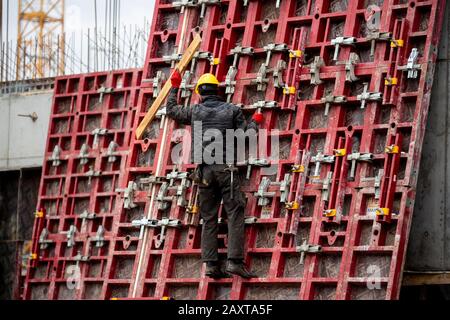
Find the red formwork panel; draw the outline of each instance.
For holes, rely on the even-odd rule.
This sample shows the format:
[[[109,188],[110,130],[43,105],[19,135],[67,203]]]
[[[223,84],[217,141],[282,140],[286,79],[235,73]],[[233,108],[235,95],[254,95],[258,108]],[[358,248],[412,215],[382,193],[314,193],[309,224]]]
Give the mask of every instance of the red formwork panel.
[[[48,136],[35,225],[33,231],[33,246],[23,295],[23,299],[98,299],[103,285],[101,275],[109,258],[111,241],[116,220],[116,202],[119,196],[117,189],[126,167],[142,76],[142,70],[117,71],[60,77],[56,79]]]
[[[187,299],[398,299],[405,253],[408,239],[437,49],[445,1],[358,0],[314,1],[308,0],[250,1],[225,0],[221,1],[156,1],[140,99],[140,116],[136,118],[136,126],[167,79],[170,69],[196,32],[203,36],[203,45],[183,81],[180,99],[187,104],[199,101],[191,91],[199,75],[213,71],[218,77],[228,100],[241,106],[249,118],[256,110],[264,112],[264,129],[269,129],[280,140],[280,159],[276,161],[276,172],[269,173],[261,168],[271,159],[252,159],[241,168],[247,200],[247,264],[260,275],[258,279],[246,280],[236,277],[217,281],[205,278],[200,256],[201,219],[198,215],[197,188],[187,177],[194,167],[187,164],[191,140],[178,129],[183,129],[161,113],[142,140],[132,140],[127,177],[123,182],[122,210],[103,292],[105,298],[159,299],[164,297]],[[226,224],[222,224],[220,237],[221,257],[226,258]],[[171,154],[181,150],[184,162],[173,164]]]

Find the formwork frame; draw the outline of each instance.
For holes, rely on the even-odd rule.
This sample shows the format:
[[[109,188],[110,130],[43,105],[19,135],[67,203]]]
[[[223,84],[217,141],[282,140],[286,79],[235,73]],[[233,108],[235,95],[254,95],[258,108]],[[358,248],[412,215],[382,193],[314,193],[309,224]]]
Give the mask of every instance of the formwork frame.
[[[195,167],[189,164],[190,138],[182,128],[161,113],[141,140],[130,139],[130,154],[122,177],[110,253],[103,275],[91,280],[102,284],[101,298],[160,299],[164,297],[179,299],[339,299],[398,299],[415,195],[421,151],[426,124],[436,53],[445,1],[366,1],[360,0],[312,1],[308,0],[256,1],[225,0],[198,5],[161,0],[157,0],[134,127],[138,125],[170,73],[182,49],[186,48],[195,33],[200,33],[204,39],[199,55],[192,63],[191,76],[183,82],[180,101],[189,105],[199,101],[192,93],[193,84],[202,73],[211,72],[217,75],[229,101],[240,105],[248,119],[257,111],[263,111],[265,121],[261,128],[267,129],[280,140],[280,160],[273,161],[276,171],[269,172],[255,164],[246,180],[247,165],[241,167],[243,186],[247,201],[247,264],[260,275],[258,279],[246,280],[236,277],[216,281],[206,278],[200,258],[201,219],[196,201],[198,190],[186,177]],[[222,224],[220,238],[220,256],[226,258],[226,224]],[[183,162],[174,165],[170,154],[178,148],[182,150]],[[227,219],[221,208],[221,223]],[[414,48],[420,55],[415,59]]]

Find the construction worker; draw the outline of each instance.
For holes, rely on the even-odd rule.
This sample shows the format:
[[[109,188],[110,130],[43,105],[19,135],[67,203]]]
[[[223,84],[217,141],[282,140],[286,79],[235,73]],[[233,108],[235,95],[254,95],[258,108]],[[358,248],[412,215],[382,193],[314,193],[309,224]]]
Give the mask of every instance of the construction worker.
[[[167,116],[184,125],[191,125],[193,129],[192,144],[194,163],[198,165],[197,171],[197,180],[199,184],[199,197],[200,215],[203,220],[202,241],[202,259],[206,266],[206,276],[217,279],[225,277],[229,274],[240,276],[249,279],[257,276],[246,268],[244,261],[245,225],[245,201],[244,196],[240,189],[240,184],[235,163],[226,163],[225,142],[223,155],[221,161],[206,164],[202,156],[199,161],[198,155],[208,149],[211,142],[202,140],[201,144],[194,145],[195,136],[199,134],[204,135],[209,130],[214,130],[221,133],[223,138],[226,137],[226,130],[241,129],[245,131],[251,129],[258,130],[258,124],[262,123],[262,114],[256,114],[248,124],[240,108],[232,104],[224,102],[219,95],[219,82],[213,74],[205,74],[198,81],[195,91],[201,98],[201,104],[186,107],[178,105],[178,94],[182,79],[181,74],[176,70],[171,78],[172,86],[167,105]],[[220,268],[218,252],[218,212],[223,199],[223,208],[227,215],[228,221],[228,258],[225,273]],[[196,123],[202,123],[201,132],[195,132]]]

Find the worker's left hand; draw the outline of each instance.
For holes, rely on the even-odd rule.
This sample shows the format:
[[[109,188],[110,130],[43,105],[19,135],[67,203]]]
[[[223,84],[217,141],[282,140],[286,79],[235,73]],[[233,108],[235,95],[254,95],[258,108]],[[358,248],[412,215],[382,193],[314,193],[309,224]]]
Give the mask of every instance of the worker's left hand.
[[[172,76],[171,81],[173,89],[174,88],[180,88],[182,81],[182,77],[179,71],[177,70],[176,69]]]

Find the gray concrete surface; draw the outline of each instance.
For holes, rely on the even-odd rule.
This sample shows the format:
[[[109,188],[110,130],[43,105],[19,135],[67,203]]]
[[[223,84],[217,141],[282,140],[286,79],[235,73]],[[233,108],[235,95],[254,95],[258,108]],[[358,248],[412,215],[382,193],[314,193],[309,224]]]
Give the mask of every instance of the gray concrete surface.
[[[450,148],[450,60],[450,13],[449,15],[450,5],[447,5],[445,20],[443,28],[437,65],[430,109],[428,126],[424,145],[418,185],[416,204],[414,215],[407,256],[406,270],[415,271],[450,271]]]
[[[0,96],[0,171],[5,171],[25,168],[42,167],[43,159],[48,129],[53,91],[45,91],[37,93],[10,94]],[[34,123],[31,118],[17,116],[20,114],[27,115],[36,113],[38,118]]]

